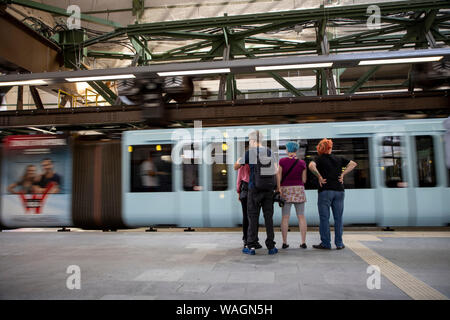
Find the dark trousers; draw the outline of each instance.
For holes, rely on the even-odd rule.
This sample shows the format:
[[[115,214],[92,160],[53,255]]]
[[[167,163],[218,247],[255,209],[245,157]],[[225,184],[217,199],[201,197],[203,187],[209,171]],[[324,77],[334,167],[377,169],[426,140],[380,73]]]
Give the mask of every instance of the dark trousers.
[[[249,189],[248,193],[247,206],[247,211],[249,223],[247,237],[247,244],[249,248],[253,247],[257,244],[258,240],[258,235],[259,217],[261,208],[262,208],[264,217],[267,237],[265,243],[267,248],[270,249],[274,248],[275,244],[274,240],[273,217],[274,208],[273,207],[273,191],[258,191],[254,189]]]
[[[243,236],[242,240],[243,240],[245,245],[247,245],[248,234],[249,220],[247,212],[247,203],[248,198],[247,197],[239,200],[241,203],[243,216],[242,223]],[[257,236],[257,241],[259,241],[259,239]],[[258,228],[259,230],[259,226],[258,224]]]

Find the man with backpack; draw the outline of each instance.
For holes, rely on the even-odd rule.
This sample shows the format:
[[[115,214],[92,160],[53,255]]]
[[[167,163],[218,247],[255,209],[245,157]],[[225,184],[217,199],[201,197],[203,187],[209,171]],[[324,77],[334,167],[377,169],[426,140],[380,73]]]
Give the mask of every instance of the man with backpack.
[[[245,164],[249,164],[250,170],[250,174],[248,188],[247,213],[249,222],[247,237],[247,246],[241,251],[244,253],[254,255],[258,244],[258,228],[260,211],[262,207],[264,217],[267,237],[265,243],[270,255],[279,252],[275,246],[273,223],[273,211],[274,213],[273,202],[274,190],[279,188],[279,182],[277,178],[277,162],[271,150],[262,146],[263,134],[258,131],[254,131],[249,134],[249,149],[245,154],[244,158],[239,158],[235,164],[233,169],[237,170]]]

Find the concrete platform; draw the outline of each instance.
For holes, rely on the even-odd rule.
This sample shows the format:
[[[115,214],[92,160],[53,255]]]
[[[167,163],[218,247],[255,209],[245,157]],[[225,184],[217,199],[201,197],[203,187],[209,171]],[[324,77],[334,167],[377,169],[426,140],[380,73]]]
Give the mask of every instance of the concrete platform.
[[[308,250],[298,248],[300,237],[297,232],[290,232],[288,238],[291,247],[274,255],[268,255],[266,249],[259,249],[255,256],[241,254],[241,232],[160,232],[153,233],[120,231],[113,233],[91,232],[15,232],[0,232],[0,299],[214,299],[260,299],[265,300],[316,299],[447,299],[450,295],[450,232],[345,232],[346,249],[326,251],[312,249],[312,244],[320,243],[318,232],[309,232],[307,238]],[[381,267],[380,288],[369,289],[370,284],[377,284],[372,275],[367,269],[374,260]],[[68,289],[76,283],[77,272],[67,273],[69,265],[79,267],[81,289]],[[281,248],[281,234],[276,232],[277,247]],[[261,244],[265,238],[265,233],[260,233]]]

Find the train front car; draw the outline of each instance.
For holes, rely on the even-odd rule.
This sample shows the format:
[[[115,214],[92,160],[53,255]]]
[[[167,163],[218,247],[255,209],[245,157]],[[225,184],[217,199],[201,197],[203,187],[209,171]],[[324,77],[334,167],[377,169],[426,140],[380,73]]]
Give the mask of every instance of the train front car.
[[[225,162],[229,151],[227,142],[215,142],[201,137],[204,130],[200,129],[177,129],[175,130],[146,130],[125,132],[123,136],[122,156],[123,220],[129,226],[144,226],[167,225],[190,227],[230,227],[239,224],[239,212],[234,189],[236,175],[231,166]],[[220,161],[210,163],[202,157],[207,150],[211,150]],[[217,133],[222,136],[222,131]]]
[[[273,150],[277,158],[286,156],[285,144],[289,141],[296,141],[301,145],[297,155],[308,163],[317,155],[315,148],[319,140],[325,137],[333,139],[334,153],[358,162],[357,168],[345,178],[346,195],[344,221],[346,225],[411,226],[442,226],[450,223],[450,185],[449,170],[445,165],[444,131],[443,119],[422,119],[418,120],[400,120],[280,125],[241,127],[221,127],[217,128],[131,131],[124,133],[122,141],[122,160],[123,220],[128,227],[167,225],[186,227],[233,227],[242,223],[241,209],[236,192],[236,173],[231,167],[248,145],[247,134],[256,128],[264,133],[267,146]],[[317,198],[317,183],[314,176],[309,173],[306,188],[307,201],[305,211],[309,225],[318,225]],[[279,225],[281,221],[281,209],[275,204],[274,224]],[[291,216],[290,224],[295,225],[295,217]]]

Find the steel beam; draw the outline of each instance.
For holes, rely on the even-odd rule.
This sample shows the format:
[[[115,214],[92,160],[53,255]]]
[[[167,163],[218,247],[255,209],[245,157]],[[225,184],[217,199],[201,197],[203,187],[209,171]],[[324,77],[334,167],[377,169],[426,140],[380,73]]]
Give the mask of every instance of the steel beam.
[[[189,122],[194,120],[215,121],[222,120],[243,123],[251,123],[254,117],[263,118],[270,122],[279,117],[299,117],[305,120],[309,117],[328,117],[338,115],[342,117],[349,113],[361,115],[377,112],[385,115],[392,112],[404,113],[415,112],[435,112],[447,117],[450,113],[450,91],[435,91],[431,92],[376,94],[342,96],[308,97],[268,99],[256,99],[189,103],[183,104],[167,104],[167,120],[174,122]],[[0,129],[34,126],[53,126],[57,127],[72,126],[104,126],[114,124],[143,122],[141,107],[117,107],[113,106],[106,108],[72,108],[14,111],[8,111],[0,112]]]
[[[62,57],[60,48],[55,44],[21,22],[11,15],[4,11],[0,10],[0,57],[12,64],[18,66],[18,69],[23,69],[32,72],[47,72],[59,70],[62,65]],[[32,58],[29,56],[32,52]]]
[[[16,109],[19,110],[23,110],[23,86],[18,86],[17,99],[17,104]]]
[[[66,126],[101,125],[111,124],[132,123],[137,123],[142,122],[142,109],[137,107],[109,107],[107,108],[97,107],[69,108],[55,109],[31,110],[17,111],[5,111],[0,113],[0,128],[26,127],[31,126],[53,126],[57,127]]]
[[[43,104],[38,91],[37,90],[34,86],[30,86],[29,88],[34,102],[35,104],[36,109],[44,109]]]
[[[414,95],[401,93],[395,94],[380,94],[341,96],[311,97],[301,97],[285,99],[254,99],[242,101],[222,101],[214,105],[205,103],[196,103],[174,106],[169,105],[168,112],[169,121],[214,120],[218,119],[240,119],[241,123],[249,122],[252,117],[263,117],[270,118],[278,116],[313,116],[334,114],[357,113],[361,116],[365,113],[382,112],[391,112],[440,111],[446,115],[450,115],[450,95],[441,92],[439,93],[415,93]]]
[[[255,66],[271,66],[316,63],[324,63],[329,62],[333,63],[333,68],[339,68],[357,66],[359,61],[364,60],[390,59],[397,58],[407,58],[441,56],[450,57],[450,48],[439,48],[437,49],[415,50],[388,52],[365,53],[349,54],[335,54],[315,56],[296,56],[262,59],[242,59],[226,61],[195,62],[187,63],[156,64],[147,66],[117,68],[68,71],[26,74],[13,74],[0,76],[0,82],[19,81],[41,79],[47,79],[49,83],[54,82],[66,82],[65,78],[76,77],[101,76],[116,75],[133,74],[137,77],[147,77],[156,76],[159,72],[201,70],[223,68],[230,68],[232,73],[250,73],[255,72]],[[215,49],[219,50],[220,46]]]
[[[295,24],[313,20],[319,20],[326,16],[328,19],[337,18],[347,18],[367,16],[367,4],[332,7],[324,7],[320,8],[263,13],[198,19],[193,19],[177,21],[168,21],[134,25],[129,25],[127,28],[128,32],[138,31],[142,34],[150,32],[164,32],[168,31],[204,29],[214,27],[253,25],[268,23],[279,23],[290,22]],[[450,2],[446,0],[416,0],[412,1],[406,1],[382,2],[377,4],[383,15],[389,14],[402,13],[406,10],[411,11],[415,11],[433,9],[450,8]]]

